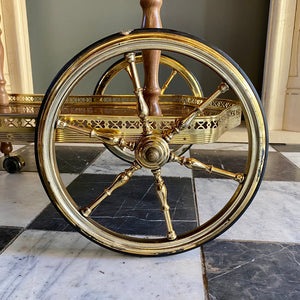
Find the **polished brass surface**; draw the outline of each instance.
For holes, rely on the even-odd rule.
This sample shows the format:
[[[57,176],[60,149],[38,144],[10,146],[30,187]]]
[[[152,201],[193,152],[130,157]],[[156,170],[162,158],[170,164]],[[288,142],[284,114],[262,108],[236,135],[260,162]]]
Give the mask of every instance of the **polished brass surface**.
[[[195,108],[186,116],[180,119],[176,119],[175,124],[169,129],[165,131],[163,135],[165,139],[169,142],[170,142],[174,135],[179,133],[183,130],[188,128],[191,127],[191,126],[193,122],[200,113],[203,113],[204,109],[208,107],[220,94],[224,93],[230,89],[226,83],[221,83],[218,87],[216,91],[209,97]]]
[[[70,125],[77,126],[88,129],[101,129],[114,130],[114,134],[119,138],[123,137],[131,141],[135,141],[139,139],[141,135],[142,123],[136,115],[136,97],[129,95],[107,95],[103,96],[73,95],[68,97],[59,119]],[[175,144],[189,144],[214,142],[227,130],[229,130],[239,125],[241,121],[241,108],[238,102],[233,100],[216,99],[201,114],[196,117],[191,127],[185,133],[184,131],[174,137],[172,141]],[[15,94],[9,96],[11,102],[8,107],[9,114],[0,112],[0,141],[20,141],[33,142],[36,124],[36,120],[43,95],[29,95]],[[174,95],[160,96],[161,107],[163,112],[163,117],[149,117],[149,122],[151,131],[158,132],[166,130],[175,123],[173,121],[190,112],[198,105],[204,102],[205,98],[190,96]],[[83,135],[79,135],[66,127],[66,130],[58,129],[56,136],[58,142],[99,142]]]
[[[161,203],[161,210],[163,211],[167,229],[167,238],[170,240],[175,240],[177,236],[173,228],[169,210],[170,208],[167,202],[167,189],[161,176],[161,170],[159,169],[157,170],[153,170],[152,172],[155,178],[156,192],[159,199]]]
[[[169,147],[167,142],[162,138],[158,136],[152,135],[150,136],[146,136],[142,138],[139,142],[135,150],[135,157],[138,163],[142,166],[148,169],[155,170],[160,168],[168,162],[170,153]]]
[[[171,57],[163,55],[160,55],[160,65],[165,66],[170,71],[170,75],[162,86],[161,95],[164,95],[167,89],[176,75],[180,76],[189,87],[191,91],[193,96],[202,97],[203,95],[201,88],[198,82],[196,77],[179,62]],[[100,79],[96,87],[95,92],[96,95],[104,95],[106,90],[109,85],[120,72],[124,70],[127,72],[131,81],[134,81],[131,69],[126,59],[121,59],[112,65],[103,75]],[[117,147],[113,147],[106,145],[106,146],[112,153],[126,161],[131,162],[135,160],[133,153],[129,152],[125,150],[122,150]],[[174,152],[179,155],[183,154],[190,146],[186,145],[175,145],[171,147]],[[135,54],[135,64],[143,64],[143,55],[139,54]],[[161,106],[162,101],[160,98],[160,108],[165,115],[165,110]],[[175,107],[173,104],[172,109],[173,113],[175,113]]]
[[[99,204],[106,198],[111,195],[113,191],[122,186],[126,184],[133,175],[134,172],[141,168],[141,167],[138,163],[134,162],[131,167],[118,175],[110,186],[106,189],[105,189],[103,193],[92,202],[88,205],[81,209],[80,210],[83,216],[88,217]]]
[[[141,87],[135,62],[135,53],[129,53],[125,54],[126,61],[129,63],[130,71],[131,76],[134,88],[134,92],[136,95],[138,100],[137,103],[137,109],[139,117],[141,120],[143,127],[143,134],[144,134],[148,135],[152,133],[148,118],[149,114],[149,109],[144,99],[143,90],[143,88]]]
[[[176,162],[190,169],[200,170],[204,170],[208,172],[209,173],[214,173],[228,178],[233,179],[238,182],[241,183],[245,180],[245,175],[241,173],[235,173],[221,169],[217,168],[212,165],[207,165],[201,162],[194,158],[179,157],[177,156],[173,153],[171,153],[170,156],[170,162]]]
[[[135,150],[135,142],[126,142],[123,138],[117,137],[116,138],[117,131],[112,129],[110,131],[103,129],[91,129],[83,128],[78,126],[74,126],[60,120],[58,120],[56,126],[57,129],[63,129],[67,128],[76,133],[84,134],[85,135],[91,138],[95,138],[102,143],[105,144],[113,146],[117,146],[122,149],[127,148],[132,151]]]
[[[177,75],[183,78],[188,85],[191,91],[193,96],[199,97],[203,97],[203,93],[201,89],[200,85],[196,77],[179,62],[172,58],[167,56],[161,55],[160,58],[160,64],[169,68],[170,70],[170,75],[167,79],[163,84],[161,90],[161,95],[165,94],[167,89],[172,81],[175,77]],[[121,59],[116,63],[111,66],[104,74],[99,81],[96,88],[95,93],[97,95],[104,95],[108,86],[118,73],[119,74],[122,70],[126,70],[130,77],[132,81],[133,80],[129,65],[125,59]],[[139,54],[135,54],[135,65],[143,63],[143,56]]]
[[[97,243],[119,251],[142,255],[157,255],[170,254],[189,250],[210,240],[222,233],[240,216],[250,203],[259,186],[265,163],[267,148],[267,141],[265,123],[260,103],[248,80],[232,61],[204,43],[186,35],[164,31],[134,31],[109,38],[85,50],[65,67],[48,92],[40,115],[36,145],[40,176],[50,198],[65,217],[85,235]],[[170,52],[185,55],[201,65],[206,66],[219,76],[221,82],[226,82],[238,100],[227,100],[178,95],[160,96],[160,103],[163,110],[163,117],[148,117],[152,133],[146,132],[136,110],[137,97],[128,96],[117,97],[95,96],[88,96],[81,102],[68,96],[79,81],[98,65],[128,53],[134,53],[157,48],[165,53]],[[170,128],[177,129],[181,132],[173,136],[172,143],[187,144],[216,141],[222,132],[239,124],[243,113],[248,132],[248,160],[240,173],[233,173],[215,168],[192,158],[188,159],[170,154],[170,160],[176,161],[186,167],[206,170],[227,176],[239,182],[230,197],[224,200],[224,205],[204,223],[199,222],[193,230],[182,233],[174,232],[170,210],[167,200],[167,190],[160,173],[159,162],[163,154],[162,165],[164,164],[169,150],[166,139],[162,137]],[[62,129],[56,128],[57,119],[72,126],[92,130],[102,129],[114,131],[115,138],[122,138],[127,142],[135,142],[135,149],[136,160],[130,168],[119,174],[109,188],[86,207],[82,208],[68,192],[61,179],[56,162],[56,141],[73,141],[80,140],[78,132],[70,130],[66,126]],[[152,170],[155,180],[156,194],[162,205],[168,234],[162,237],[125,235],[107,228],[93,219],[92,212],[114,190],[124,185],[141,165]],[[185,130],[179,130],[178,124],[174,125],[175,119],[184,120],[188,118],[190,123]],[[206,101],[208,106],[190,120],[188,116]],[[87,141],[94,140],[98,142],[96,138],[92,139],[87,135]]]
[[[241,119],[241,108],[236,101],[219,99],[215,101],[201,114],[196,117],[189,129],[181,132],[172,138],[172,143],[177,144],[189,144],[215,142],[225,131],[240,125]],[[125,103],[121,102],[117,105],[111,107],[107,105],[103,107],[105,114],[97,115],[89,114],[91,115],[75,114],[61,114],[60,118],[64,119],[69,124],[81,127],[86,126],[92,128],[110,129],[114,129],[117,136],[122,137],[129,141],[137,141],[141,136],[142,130],[142,124],[138,117],[134,116],[135,102],[128,103],[129,97],[124,97]],[[161,105],[164,117],[149,117],[149,123],[153,132],[157,134],[174,126],[174,120],[192,111],[196,103],[202,102],[204,98],[172,95],[174,96],[161,96]],[[67,130],[62,131],[58,130],[56,137],[59,142],[79,141],[90,142],[82,137],[78,136]],[[134,96],[130,98],[134,101]],[[118,97],[119,100],[123,98]]]

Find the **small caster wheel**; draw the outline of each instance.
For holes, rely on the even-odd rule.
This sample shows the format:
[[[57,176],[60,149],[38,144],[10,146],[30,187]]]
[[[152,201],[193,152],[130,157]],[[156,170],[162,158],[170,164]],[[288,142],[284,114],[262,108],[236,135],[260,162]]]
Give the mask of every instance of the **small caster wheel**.
[[[3,168],[9,173],[15,173],[20,172],[23,167],[25,166],[25,162],[23,158],[20,156],[9,156],[5,158],[3,162]]]

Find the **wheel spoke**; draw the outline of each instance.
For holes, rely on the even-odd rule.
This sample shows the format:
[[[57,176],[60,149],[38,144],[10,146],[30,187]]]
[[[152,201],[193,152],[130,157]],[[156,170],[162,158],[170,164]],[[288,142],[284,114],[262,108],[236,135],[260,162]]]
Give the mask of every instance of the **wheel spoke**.
[[[170,156],[170,162],[176,162],[190,169],[200,170],[204,170],[210,173],[212,173],[220,175],[234,180],[240,183],[243,183],[245,179],[245,174],[241,173],[235,173],[214,167],[213,165],[207,165],[201,162],[194,158],[179,157],[172,152]]]
[[[113,191],[122,186],[126,184],[133,175],[135,171],[139,170],[141,167],[138,163],[134,162],[131,167],[118,175],[117,176],[114,180],[112,184],[106,189],[105,189],[103,193],[99,196],[92,202],[88,205],[83,208],[80,209],[81,213],[86,217],[88,217],[99,204],[106,198],[111,195]]]
[[[165,91],[168,87],[171,82],[176,75],[177,75],[178,71],[177,71],[173,69],[169,77],[166,81],[161,90],[161,95],[163,95]]]
[[[155,178],[156,192],[159,199],[161,203],[161,210],[163,211],[165,220],[166,221],[167,231],[167,238],[170,240],[175,240],[177,237],[172,225],[172,223],[169,210],[169,206],[167,202],[167,189],[161,176],[161,170],[159,169],[152,172]]]
[[[140,118],[143,125],[143,132],[146,136],[152,133],[151,126],[150,126],[148,118],[149,114],[149,110],[148,106],[145,101],[143,94],[143,89],[141,86],[136,66],[135,59],[135,55],[132,51],[131,53],[126,53],[125,58],[129,65],[128,73],[132,81],[134,88],[134,92],[136,95],[138,99],[138,108],[139,118]]]
[[[136,150],[135,149],[136,143],[134,142],[128,142],[123,139],[123,138],[114,136],[119,133],[117,130],[113,130],[110,132],[104,132],[100,130],[102,129],[90,129],[84,128],[77,126],[72,125],[60,120],[58,120],[56,124],[56,129],[61,129],[68,128],[68,129],[78,133],[90,136],[92,138],[96,138],[106,145],[117,146],[122,149],[127,148],[132,151]]]
[[[163,133],[163,136],[167,142],[170,142],[174,135],[174,134],[178,134],[181,130],[188,128],[197,116],[199,113],[203,112],[204,109],[221,94],[226,92],[229,88],[227,84],[223,82],[222,82],[214,93],[203,102],[199,105],[190,113],[185,117],[176,120],[173,127],[167,130]]]
[[[128,74],[130,78],[134,85],[134,78],[132,74],[130,65],[127,65],[127,67],[125,69]]]

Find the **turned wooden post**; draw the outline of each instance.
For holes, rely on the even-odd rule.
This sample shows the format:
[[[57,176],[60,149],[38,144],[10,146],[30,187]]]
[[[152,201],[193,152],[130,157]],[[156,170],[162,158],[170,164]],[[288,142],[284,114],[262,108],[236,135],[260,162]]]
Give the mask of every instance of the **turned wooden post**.
[[[1,142],[1,145],[0,150],[3,154],[7,156],[8,155],[12,152],[13,148],[12,144],[9,142]]]
[[[5,86],[6,82],[4,78],[4,49],[1,38],[2,31],[0,28],[0,106],[8,106],[9,102],[8,95],[6,91]],[[1,21],[1,15],[0,17],[0,23]]]
[[[144,98],[148,106],[150,115],[157,116],[162,115],[162,113],[159,104],[159,98],[161,91],[159,84],[159,80],[158,76],[161,51],[159,50],[143,50],[144,70],[145,74],[144,85]],[[140,0],[140,4],[143,10],[143,15],[142,28],[162,28],[162,25],[160,15],[160,9],[162,4],[162,0]]]
[[[2,31],[0,28],[0,111],[1,113],[5,113],[8,109],[9,101],[5,86],[6,82],[4,78],[4,49],[1,38]],[[1,142],[0,147],[0,151],[6,155],[7,156],[13,149],[12,144],[9,142]],[[1,15],[0,17],[0,23],[1,21]]]

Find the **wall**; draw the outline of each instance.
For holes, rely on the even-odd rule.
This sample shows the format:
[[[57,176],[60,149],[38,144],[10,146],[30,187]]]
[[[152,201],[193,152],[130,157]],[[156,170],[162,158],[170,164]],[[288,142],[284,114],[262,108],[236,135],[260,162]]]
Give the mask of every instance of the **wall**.
[[[287,85],[286,95],[285,102],[285,109],[284,114],[283,127],[285,130],[296,131],[300,132],[300,77],[300,0],[298,0],[296,4],[296,9],[294,29],[293,36],[292,48],[289,73]]]
[[[26,0],[27,8],[31,51],[34,87],[35,93],[44,93],[57,71],[74,55],[85,46],[109,34],[128,29],[140,27],[141,19],[141,11],[138,0],[114,0],[110,1],[90,0]],[[165,0],[161,12],[164,27],[187,32],[209,41],[230,55],[246,72],[259,92],[261,91],[266,35],[268,18],[269,0],[185,0]],[[209,82],[202,82],[202,84],[209,84]]]

